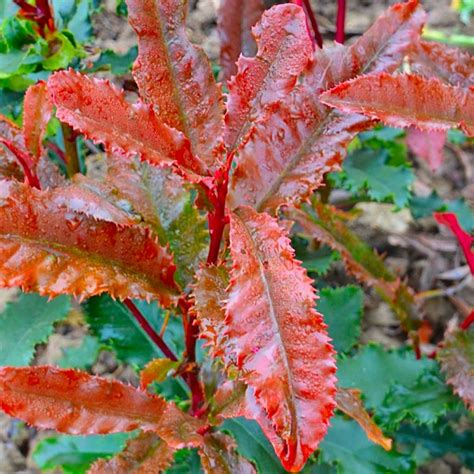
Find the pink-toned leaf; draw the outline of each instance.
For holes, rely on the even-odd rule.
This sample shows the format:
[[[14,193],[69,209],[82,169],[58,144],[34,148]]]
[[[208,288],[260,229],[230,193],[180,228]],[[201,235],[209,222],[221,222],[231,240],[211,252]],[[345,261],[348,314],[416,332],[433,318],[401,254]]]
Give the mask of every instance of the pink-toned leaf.
[[[256,474],[257,472],[252,463],[238,454],[236,450],[236,444],[232,437],[221,433],[214,433],[205,435],[203,445],[200,447],[199,452],[203,469],[206,474]]]
[[[444,44],[431,42],[419,41],[410,56],[412,72],[428,77],[437,77],[447,84],[467,88],[474,85],[474,57],[458,48],[450,47]]]
[[[373,420],[364,407],[360,397],[361,393],[359,390],[355,389],[338,388],[336,396],[337,408],[358,422],[365,432],[368,438],[375,443],[383,447],[385,450],[390,451],[392,447],[392,439],[385,437],[383,433]]]
[[[106,150],[111,153],[119,153],[129,156],[138,155],[142,159],[158,165],[170,165],[176,163],[199,172],[201,164],[191,154],[189,142],[182,134],[163,123],[150,106],[139,102],[131,104],[126,101],[123,93],[104,80],[91,79],[72,70],[56,72],[49,78],[48,87],[54,104],[57,108],[57,117],[95,142],[103,144]]]
[[[294,5],[280,5],[266,11],[252,31],[258,45],[257,56],[250,58],[241,56],[237,63],[237,74],[228,82],[229,91],[227,106],[225,140],[228,147],[231,151],[236,150],[245,140],[255,121],[260,120],[272,113],[274,109],[278,109],[278,102],[292,91],[295,85],[298,76],[303,70],[310,59],[312,52],[312,46],[306,30],[305,15],[302,9]]]
[[[11,177],[19,180],[23,180],[23,173],[14,155],[5,147],[0,145],[0,177],[10,178]],[[18,146],[24,146],[23,136],[20,128],[6,117],[0,115],[0,137],[6,140],[14,142]]]
[[[220,62],[222,67],[224,80],[229,80],[237,71],[237,67],[236,63],[241,53],[244,57],[251,57],[255,56],[257,49],[255,41],[252,35],[251,29],[257,22],[265,10],[265,5],[263,0],[222,0],[218,10],[217,25],[221,48],[220,51]]]
[[[53,105],[50,100],[46,83],[41,81],[27,89],[24,100],[23,131],[25,146],[33,156],[38,161],[42,153],[42,143],[46,133],[46,129],[52,113]]]
[[[256,123],[247,143],[236,157],[237,166],[233,174],[228,204],[233,208],[242,205],[250,205],[260,211],[274,212],[284,203],[297,204],[308,197],[321,183],[325,174],[338,169],[346,153],[346,148],[358,132],[374,125],[371,120],[356,114],[342,114],[322,104],[319,99],[319,94],[341,82],[365,73],[382,70],[393,71],[401,64],[404,56],[421,30],[425,16],[417,1],[413,0],[392,7],[374,23],[372,27],[350,47],[338,45],[316,50],[312,62],[300,78],[299,83],[291,93],[282,98],[269,117]]]
[[[124,450],[109,460],[102,459],[94,463],[87,474],[155,474],[160,473],[170,467],[173,462],[174,449],[167,445],[166,443],[153,433],[146,432],[138,435],[138,437],[128,441]]]
[[[189,140],[194,154],[198,156],[212,169],[217,165],[223,150],[223,112],[221,92],[215,81],[208,59],[201,48],[193,45],[187,37],[185,29],[186,2],[182,0],[127,0],[130,23],[137,35],[139,54],[133,68],[134,77],[138,85],[142,99],[153,105],[160,119],[170,126],[184,133]]]
[[[201,437],[196,433],[203,423],[179,410],[175,405],[158,397],[119,382],[89,375],[72,369],[59,369],[47,366],[35,367],[0,367],[0,408],[6,413],[40,429],[53,429],[61,433],[80,434],[102,434],[131,431],[139,428],[156,433],[170,445],[176,448],[200,444]]]
[[[117,298],[139,298],[146,299],[159,298],[163,305],[169,305],[176,297],[178,290],[173,278],[175,268],[170,255],[147,230],[140,227],[123,227],[68,210],[56,203],[52,191],[40,191],[15,181],[2,180],[0,186],[0,287],[20,286],[26,291],[34,291],[52,296],[60,294],[71,294],[84,298],[106,292]]]
[[[456,214],[450,212],[438,213],[438,212],[433,214],[438,223],[449,228],[458,241],[460,245],[470,269],[472,274],[474,275],[474,252],[472,248],[474,241],[474,237],[462,229],[458,221]]]
[[[438,79],[426,78],[421,76],[401,74],[396,76],[381,73],[372,75],[363,76],[341,84],[328,91],[324,92],[320,97],[323,102],[346,112],[353,112],[362,113],[372,118],[380,120],[389,125],[400,127],[415,126],[423,130],[436,130],[440,131],[459,126],[468,136],[474,136],[474,90],[459,88],[443,84]]]
[[[443,150],[447,140],[447,133],[444,129],[440,131],[436,130],[427,131],[421,130],[415,127],[410,127],[407,132],[407,145],[414,155],[425,160],[433,171],[435,171],[443,164]]]
[[[196,282],[193,287],[193,294],[197,319],[200,325],[200,332],[201,336],[209,341],[210,349],[214,357],[222,356],[225,342],[225,302],[228,296],[226,291],[229,281],[228,269],[223,266],[203,266],[198,272],[196,276]]]
[[[474,410],[474,328],[464,330],[457,330],[446,336],[442,345],[442,348],[438,351],[437,356],[440,361],[442,370],[445,374],[447,378],[447,382],[453,386],[454,390],[464,401],[469,409]]]
[[[335,370],[334,351],[330,343],[321,315],[314,310],[315,292],[310,280],[300,263],[295,260],[287,232],[280,227],[275,219],[266,214],[260,214],[245,206],[230,215],[230,246],[233,263],[225,323],[228,340],[225,350],[232,354],[245,382],[253,389],[255,404],[254,415],[272,444],[284,467],[289,470],[300,470],[325,435],[334,408],[335,384]]]

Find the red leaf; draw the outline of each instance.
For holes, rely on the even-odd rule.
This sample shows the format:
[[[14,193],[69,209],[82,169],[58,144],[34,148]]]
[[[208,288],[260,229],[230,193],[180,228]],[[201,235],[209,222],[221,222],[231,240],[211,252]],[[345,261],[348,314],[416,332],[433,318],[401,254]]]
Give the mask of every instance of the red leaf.
[[[436,130],[440,131],[459,126],[470,136],[474,136],[474,89],[467,90],[446,85],[442,83],[437,79],[428,79],[421,76],[411,75],[405,75],[391,76],[384,73],[361,77],[339,85],[319,96],[323,102],[346,112],[357,112],[382,121],[389,125],[400,127],[415,126],[423,130]]]
[[[188,140],[179,132],[162,123],[151,107],[140,102],[129,104],[122,93],[107,81],[91,79],[72,70],[54,73],[47,83],[57,110],[57,117],[85,135],[89,139],[103,144],[108,152],[123,154],[127,156],[139,155],[141,159],[160,165],[170,165],[176,162],[195,171],[200,169],[199,163],[192,157]]]
[[[200,157],[211,169],[216,166],[223,150],[223,113],[221,92],[214,79],[208,58],[200,47],[194,46],[187,37],[185,27],[186,2],[182,0],[127,0],[130,23],[138,37],[139,54],[133,69],[133,73],[143,99],[154,106],[161,120],[184,133],[189,140],[194,154]]]
[[[284,96],[268,118],[254,123],[254,129],[248,141],[236,158],[237,166],[233,174],[228,204],[233,208],[242,205],[250,205],[261,211],[275,212],[278,207],[286,203],[297,204],[308,197],[321,183],[325,174],[338,169],[346,153],[346,148],[358,132],[371,126],[373,122],[360,115],[344,115],[325,106],[319,101],[319,94],[341,82],[367,72],[383,70],[392,71],[398,67],[421,29],[425,16],[416,0],[391,7],[370,29],[350,47],[337,46],[316,50],[313,61],[301,77],[293,92]]]
[[[464,52],[458,48],[453,48],[443,44],[431,42],[420,41],[414,49],[414,52],[410,54],[411,66],[413,72],[428,77],[437,77],[446,83],[455,86],[468,88],[474,84],[474,57]]]
[[[199,452],[201,459],[203,469],[206,474],[256,474],[257,472],[251,462],[239,455],[236,450],[237,446],[233,438],[222,433],[213,433],[205,436],[203,445],[200,447]]]
[[[263,0],[222,0],[218,10],[217,23],[217,27],[220,39],[220,61],[223,71],[224,80],[227,81],[237,72],[236,62],[238,61],[240,54],[247,57],[251,57],[255,56],[257,49],[255,41],[252,35],[251,29],[260,18],[265,10],[265,5]]]
[[[447,138],[447,132],[443,130],[440,131],[436,130],[427,131],[421,130],[415,127],[410,127],[407,132],[407,144],[414,155],[421,158],[426,161],[432,170],[435,171],[442,165],[444,157],[443,156],[443,151]]]
[[[453,386],[455,391],[464,401],[469,409],[474,410],[474,328],[464,330],[458,330],[446,336],[442,345],[442,348],[438,351],[437,356],[440,361],[442,370],[447,377],[447,382]]]
[[[166,358],[152,359],[140,372],[140,386],[144,391],[152,382],[163,382],[167,378],[170,373],[175,371],[179,366],[180,362]]]
[[[336,396],[337,408],[339,409],[359,423],[366,433],[367,437],[372,441],[382,446],[385,450],[390,451],[392,447],[392,439],[385,437],[383,433],[373,420],[365,409],[360,398],[361,392],[356,389],[352,389],[338,388]]]
[[[472,236],[462,229],[458,221],[457,216],[453,213],[448,212],[442,213],[435,212],[434,215],[435,218],[438,223],[445,226],[449,228],[458,241],[464,254],[472,274],[474,275],[474,251],[472,250],[472,246],[474,242],[474,238]]]
[[[55,194],[50,191],[40,191],[14,181],[2,180],[0,186],[0,286],[20,286],[26,291],[34,291],[52,296],[60,294],[71,294],[84,298],[108,291],[115,298],[159,298],[163,305],[169,305],[174,299],[178,291],[173,279],[175,268],[170,255],[145,229],[138,227],[120,227],[113,223],[95,219],[66,209],[55,202]]]
[[[173,456],[174,450],[153,433],[142,433],[137,437],[128,441],[125,450],[108,460],[102,459],[93,464],[87,474],[155,474],[160,473],[170,467],[174,460]]]
[[[198,272],[196,276],[196,282],[193,288],[193,294],[197,319],[200,325],[200,332],[201,336],[210,342],[210,348],[211,352],[214,357],[223,355],[223,351],[225,338],[225,302],[228,296],[226,291],[229,281],[229,277],[227,269],[223,266],[204,266]]]
[[[279,101],[287,95],[294,88],[298,76],[306,66],[312,53],[312,44],[307,34],[304,10],[294,5],[280,5],[272,8],[264,13],[261,19],[253,29],[253,34],[259,47],[255,58],[249,58],[241,56],[237,63],[237,74],[228,82],[229,92],[227,103],[225,140],[230,150],[236,150],[245,140],[254,122],[270,115],[278,106]]]
[[[308,457],[316,448],[325,434],[334,408],[335,384],[335,369],[334,352],[329,340],[321,315],[314,310],[315,293],[310,280],[300,263],[296,261],[286,232],[268,214],[258,214],[247,206],[231,214],[230,225],[230,245],[233,262],[232,277],[227,306],[226,321],[228,342],[225,350],[236,357],[236,364],[243,373],[244,380],[253,390],[256,402],[254,414],[273,445],[285,468],[296,471],[302,468]]]
[[[204,424],[179,410],[175,405],[158,397],[119,382],[89,375],[72,369],[59,369],[48,366],[35,367],[0,367],[0,408],[9,415],[41,429],[53,429],[61,433],[80,434],[102,434],[124,432],[140,429],[154,432],[175,448],[199,444],[201,438],[196,432]]]
[[[0,145],[0,177],[10,178],[11,177],[19,180],[23,180],[23,173],[14,155],[6,148]],[[14,142],[17,146],[22,147],[24,146],[23,136],[20,128],[6,117],[0,115],[0,137],[11,142]]]
[[[46,133],[46,129],[52,113],[53,105],[50,100],[48,90],[45,82],[40,82],[35,85],[29,87],[26,92],[24,100],[23,131],[25,146],[33,156],[38,161],[42,153],[42,142]]]

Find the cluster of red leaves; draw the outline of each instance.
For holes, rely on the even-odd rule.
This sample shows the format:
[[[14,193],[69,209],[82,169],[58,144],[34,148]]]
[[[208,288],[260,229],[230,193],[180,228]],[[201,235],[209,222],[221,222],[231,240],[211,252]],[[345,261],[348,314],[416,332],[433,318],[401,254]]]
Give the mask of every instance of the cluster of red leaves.
[[[8,125],[8,136],[1,140],[22,165],[27,183],[22,185],[10,175],[0,182],[0,283],[52,296],[63,292],[83,298],[106,292],[129,303],[129,298],[158,299],[163,306],[180,306],[186,331],[185,379],[193,392],[192,416],[144,390],[153,376],[164,371],[162,364],[148,367],[142,378],[143,390],[69,371],[46,368],[3,368],[0,372],[0,406],[7,412],[39,427],[84,434],[132,430],[138,427],[158,435],[144,435],[131,443],[117,459],[96,465],[96,473],[132,465],[145,452],[167,460],[175,448],[198,445],[204,466],[221,466],[252,473],[253,467],[239,457],[230,438],[213,432],[210,427],[226,416],[245,416],[258,421],[286,469],[298,472],[324,436],[336,404],[335,356],[322,317],[314,308],[317,294],[291,247],[286,225],[275,218],[281,206],[298,206],[320,186],[326,173],[339,169],[349,143],[359,133],[380,121],[393,125],[440,131],[459,126],[470,136],[474,131],[474,98],[472,88],[446,84],[431,76],[438,58],[429,57],[437,47],[418,42],[425,16],[417,0],[394,5],[352,46],[335,45],[315,50],[308,36],[304,11],[296,5],[281,5],[265,11],[250,35],[249,28],[263,10],[261,1],[224,1],[218,16],[223,44],[222,59],[229,92],[225,99],[202,50],[189,42],[185,29],[185,2],[178,0],[127,0],[131,25],[137,33],[139,54],[132,70],[141,96],[134,104],[107,81],[92,79],[71,70],[59,72],[27,91],[23,133]],[[171,255],[164,229],[150,214],[140,174],[128,167],[135,156],[160,170],[166,167],[169,197],[187,181],[199,190],[199,208],[208,212],[210,243],[207,264],[203,264],[192,287],[193,297],[175,282],[176,264],[180,271],[179,248]],[[99,183],[88,177],[52,186],[36,168],[44,153],[42,142],[53,104],[59,119],[105,149],[111,163],[121,159],[125,172]],[[210,417],[196,373],[194,346],[199,326],[212,351],[239,380],[232,407]],[[361,422],[372,438],[389,448],[390,443],[374,426],[354,393],[339,396],[339,407]],[[452,76],[469,74],[468,58],[459,56],[451,62]],[[390,276],[383,286],[396,307],[401,283]],[[131,197],[135,214],[121,209],[112,189]],[[395,74],[407,54],[420,74]],[[229,388],[224,383],[213,397],[217,402]],[[441,58],[447,63],[452,54],[443,48]],[[228,246],[221,245],[228,224]],[[365,279],[374,278],[358,264]],[[174,359],[165,371],[177,369]]]

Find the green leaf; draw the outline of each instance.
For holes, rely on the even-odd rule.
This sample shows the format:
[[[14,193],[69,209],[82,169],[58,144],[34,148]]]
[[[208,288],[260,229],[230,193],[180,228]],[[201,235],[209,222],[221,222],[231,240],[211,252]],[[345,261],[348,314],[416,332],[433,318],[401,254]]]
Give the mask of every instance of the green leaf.
[[[302,261],[302,265],[309,272],[321,276],[325,275],[329,270],[332,264],[340,258],[339,254],[326,245],[321,246],[315,250],[311,250],[308,240],[297,235],[292,238],[292,246],[295,250],[297,259]]]
[[[57,362],[58,367],[63,368],[88,369],[96,362],[100,349],[100,345],[98,341],[95,337],[88,335],[87,334],[78,347],[70,347],[63,349],[63,355]]]
[[[400,137],[405,133],[403,129],[386,126],[382,126],[384,127],[379,127],[359,134],[359,139],[364,142],[369,140],[376,139],[387,142],[392,141]]]
[[[450,410],[463,407],[460,400],[454,396],[451,390],[445,383],[437,367],[437,370],[424,374],[422,374],[415,384],[408,387],[397,383],[391,387],[383,402],[383,405],[378,412],[377,419],[386,427],[391,430],[395,429],[405,420],[411,420],[421,425],[433,425],[440,417],[444,415]]]
[[[138,324],[129,311],[124,305],[106,295],[90,298],[84,305],[85,314],[92,333],[97,337],[100,343],[116,353],[118,359],[131,365],[138,369],[144,367],[151,359],[163,357],[163,355]],[[143,302],[135,302],[155,331],[160,332],[164,319],[164,312],[156,303],[150,304]],[[171,316],[165,336],[165,340],[173,350],[182,349],[182,344],[179,334],[179,321]]]
[[[319,297],[317,304],[317,309],[323,316],[326,323],[329,327],[329,335],[333,340],[333,344],[338,352],[347,352],[357,343],[361,330],[361,319],[363,308],[363,292],[360,287],[352,285],[336,288],[324,288],[320,290]]]
[[[434,429],[412,425],[407,423],[402,425],[395,435],[398,442],[408,446],[420,446],[428,450],[433,457],[441,457],[448,453],[454,453],[464,463],[467,468],[474,469],[474,432],[471,422],[471,427],[462,432],[456,432],[444,423],[442,429]]]
[[[130,433],[120,433],[105,435],[77,436],[66,435],[46,438],[39,442],[35,448],[32,457],[41,470],[47,470],[61,467],[66,474],[81,474],[86,473],[92,463],[99,458],[108,458],[123,450],[128,439],[136,436],[136,432]]]
[[[201,467],[201,461],[196,449],[181,449],[176,452],[174,456],[174,463],[171,467],[164,471],[164,474],[203,474],[203,471]]]
[[[84,55],[83,51],[75,46],[71,41],[70,37],[64,33],[60,32],[55,32],[54,39],[49,42],[54,41],[55,46],[54,49],[54,53],[42,61],[42,67],[46,70],[56,70],[63,69],[69,66],[72,61],[77,57],[81,57]]]
[[[123,54],[119,54],[109,49],[102,52],[97,60],[93,64],[91,68],[86,71],[89,72],[104,71],[102,70],[110,71],[115,75],[123,75],[127,73],[131,70],[132,64],[136,58],[138,53],[138,49],[135,45]]]
[[[408,202],[410,195],[410,186],[414,179],[413,171],[407,165],[400,165],[394,166],[388,162],[389,158],[389,152],[385,149],[376,150],[368,148],[362,148],[355,151],[348,156],[344,162],[343,169],[344,185],[352,192],[366,192],[370,198],[379,201],[387,201],[392,202],[398,207],[404,207]]]
[[[452,201],[447,202],[446,207],[446,211],[455,213],[462,228],[468,232],[472,232],[474,229],[474,211],[470,206],[464,199],[460,198]]]
[[[48,298],[33,293],[27,294],[22,293],[16,301],[7,303],[5,310],[0,315],[0,323],[1,327],[0,336],[0,366],[24,366],[29,364],[34,354],[35,346],[46,341],[53,331],[55,323],[64,319],[70,311],[70,300],[68,296],[60,296],[48,302]]]
[[[30,21],[22,20],[16,17],[12,17],[5,19],[1,26],[2,32],[6,43],[10,50],[19,50],[29,44],[34,43],[38,36],[35,32]]]
[[[466,135],[460,130],[456,129],[449,129],[447,133],[448,139],[449,142],[457,145],[461,145],[465,143],[466,143],[467,139]]]
[[[71,18],[67,23],[67,29],[73,34],[76,41],[82,43],[90,39],[93,33],[90,14],[91,14],[90,9],[90,0],[78,0],[75,10]]]
[[[338,474],[366,474],[395,473],[400,474],[413,472],[414,464],[408,457],[394,451],[387,452],[382,448],[369,440],[364,432],[356,422],[351,420],[346,420],[339,416],[335,416],[331,421],[331,425],[326,436],[320,446],[322,460],[328,463],[336,463],[338,467]]]
[[[15,15],[18,9],[18,6],[11,0],[0,0],[0,19],[10,17]]]
[[[260,473],[264,474],[268,473],[277,474],[282,474],[286,473],[277,457],[271,445],[256,422],[240,418],[226,419],[222,426],[222,430],[227,432],[233,436],[237,442],[237,449],[240,454],[248,459],[252,460],[256,465]]]
[[[340,387],[349,388],[359,388],[363,394],[367,409],[376,409],[380,407],[391,386],[395,383],[405,386],[413,386],[423,373],[436,368],[436,361],[423,357],[418,361],[412,351],[404,350],[385,351],[381,346],[370,344],[365,346],[353,357],[339,359],[337,375]]]

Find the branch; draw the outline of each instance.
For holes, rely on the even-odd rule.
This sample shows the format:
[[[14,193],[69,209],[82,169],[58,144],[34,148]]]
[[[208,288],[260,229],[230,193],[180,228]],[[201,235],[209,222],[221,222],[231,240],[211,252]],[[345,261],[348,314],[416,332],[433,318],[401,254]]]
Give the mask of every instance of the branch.
[[[336,34],[335,41],[341,44],[343,44],[345,40],[345,27],[346,5],[346,0],[338,0],[338,6],[336,24]]]
[[[61,122],[61,126],[63,134],[65,151],[66,151],[67,165],[67,174],[69,178],[80,172],[79,159],[77,150],[76,135],[74,131],[68,124]]]

